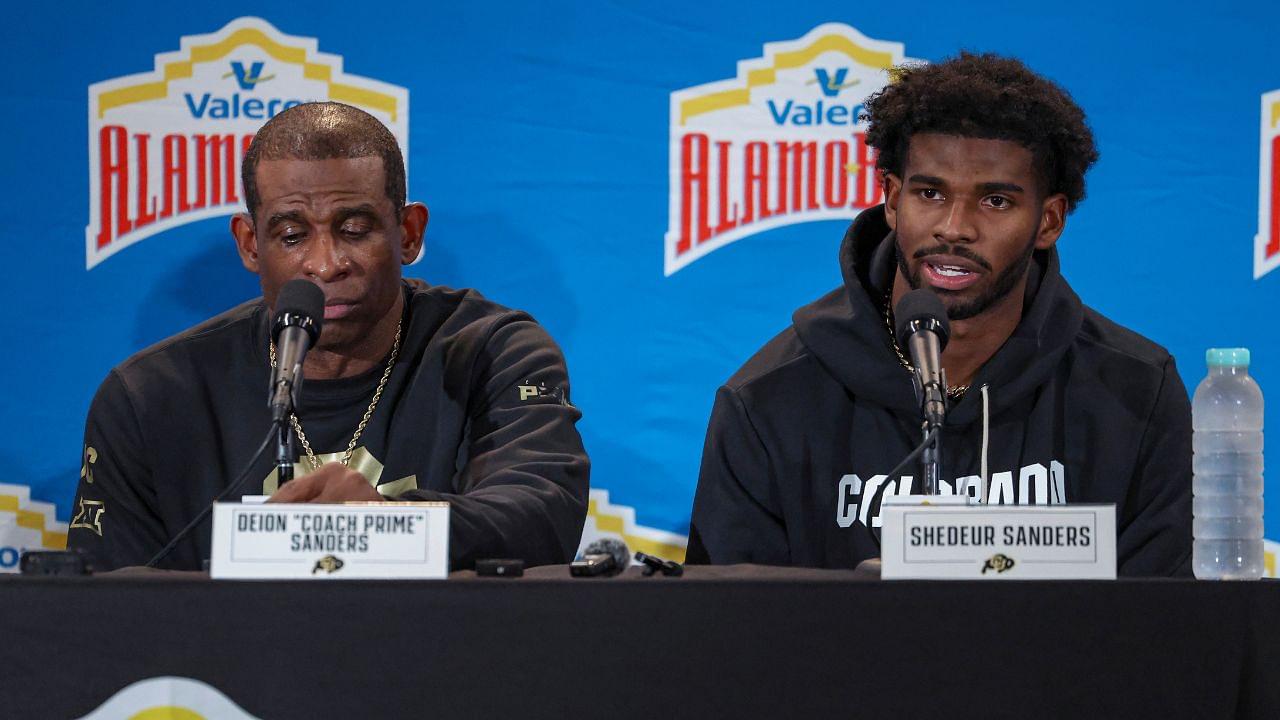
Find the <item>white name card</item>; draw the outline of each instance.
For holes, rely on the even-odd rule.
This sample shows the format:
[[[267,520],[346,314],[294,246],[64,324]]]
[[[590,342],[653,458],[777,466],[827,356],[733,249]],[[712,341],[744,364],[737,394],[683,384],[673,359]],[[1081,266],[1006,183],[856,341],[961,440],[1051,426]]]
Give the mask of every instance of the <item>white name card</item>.
[[[375,502],[334,505],[304,504],[251,504],[221,503],[214,507],[210,575],[217,579],[443,579],[448,575],[449,505],[443,502]]]
[[[886,504],[882,509],[882,578],[889,579],[1110,579],[1116,578],[1115,505],[1083,505],[1027,506],[959,505],[949,504]]]

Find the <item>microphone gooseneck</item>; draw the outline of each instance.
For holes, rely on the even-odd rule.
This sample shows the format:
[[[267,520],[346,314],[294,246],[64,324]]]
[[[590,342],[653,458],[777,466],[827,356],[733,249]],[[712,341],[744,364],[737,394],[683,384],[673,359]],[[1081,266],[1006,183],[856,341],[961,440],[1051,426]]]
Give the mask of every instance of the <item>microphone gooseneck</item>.
[[[318,286],[305,280],[298,279],[285,283],[277,297],[272,332],[272,341],[276,351],[268,397],[268,402],[272,421],[278,429],[277,456],[277,482],[281,485],[293,479],[293,432],[288,420],[299,400],[303,378],[302,366],[307,352],[318,339],[323,321],[324,295]]]
[[[272,439],[277,436],[276,430],[281,423],[273,423],[271,429],[237,478],[214,497],[212,501],[183,528],[159,551],[146,563],[145,567],[153,568],[173,551],[181,541],[189,535],[212,511],[215,505],[235,493],[241,490],[246,479],[250,478],[252,469],[264,455],[271,445]]]
[[[921,455],[922,493],[928,495],[938,495],[940,485],[941,447],[941,429],[945,421],[947,384],[944,370],[941,365],[941,355],[949,340],[950,330],[944,305],[935,294],[925,289],[915,289],[904,295],[895,309],[896,337],[900,346],[907,348],[915,371],[913,378],[923,421],[923,432],[926,439],[933,438]]]
[[[276,365],[273,369],[268,401],[273,421],[286,419],[298,400],[303,377],[301,367],[306,354],[318,339],[323,321],[324,293],[318,286],[305,280],[292,280],[283,286],[277,298],[272,330],[272,341],[276,347]]]

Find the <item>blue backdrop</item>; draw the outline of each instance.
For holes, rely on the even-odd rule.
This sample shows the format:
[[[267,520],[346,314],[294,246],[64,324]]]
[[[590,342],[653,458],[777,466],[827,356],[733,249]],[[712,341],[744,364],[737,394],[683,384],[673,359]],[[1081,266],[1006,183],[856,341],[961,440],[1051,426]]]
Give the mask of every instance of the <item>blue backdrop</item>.
[[[86,226],[91,226],[91,130],[90,85],[154,70],[157,54],[178,52],[181,37],[216,33],[237,17],[258,16],[284,36],[315,39],[319,52],[340,56],[344,72],[408,90],[409,194],[432,208],[424,259],[408,273],[445,285],[475,287],[500,303],[529,310],[566,350],[596,488],[658,538],[685,533],[705,426],[715,389],[758,347],[788,324],[791,311],[839,283],[836,250],[849,218],[799,222],[749,234],[668,275],[664,239],[680,188],[671,186],[672,93],[738,77],[738,63],[766,56],[765,44],[796,41],[825,23],[843,23],[875,42],[900,45],[905,57],[936,61],[963,48],[1014,55],[1066,87],[1086,110],[1102,153],[1060,244],[1065,274],[1086,303],[1171,349],[1191,390],[1203,375],[1205,347],[1249,345],[1263,392],[1280,386],[1280,344],[1269,329],[1270,306],[1280,298],[1280,271],[1254,275],[1264,164],[1264,94],[1279,89],[1280,6],[1260,0],[1208,11],[1203,4],[1079,2],[1069,8],[1008,2],[929,4],[908,12],[899,4],[796,1],[428,4],[390,0],[373,8],[312,2],[302,14],[289,2],[185,3],[180,12],[145,3],[20,4],[2,30],[4,166],[8,307],[0,326],[10,345],[0,357],[3,483],[30,486],[33,499],[56,504],[57,518],[66,523],[79,471],[84,412],[109,368],[139,349],[257,294],[257,279],[240,268],[224,215],[177,224],[131,244],[87,269]],[[232,54],[216,62],[225,96],[236,90]],[[1280,512],[1267,514],[1267,535],[1280,538]],[[1272,432],[1268,451],[1280,458],[1279,432]],[[162,145],[153,144],[150,163],[159,164]]]

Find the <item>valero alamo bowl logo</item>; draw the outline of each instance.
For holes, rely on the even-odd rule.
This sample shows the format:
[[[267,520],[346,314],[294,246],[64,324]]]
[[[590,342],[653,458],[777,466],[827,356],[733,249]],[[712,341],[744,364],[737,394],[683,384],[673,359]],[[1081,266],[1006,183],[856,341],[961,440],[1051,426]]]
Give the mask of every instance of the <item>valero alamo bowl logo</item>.
[[[1262,95],[1259,190],[1259,230],[1255,240],[1254,278],[1259,278],[1280,266],[1280,89]]]
[[[405,88],[343,73],[342,57],[317,51],[317,39],[285,35],[261,18],[237,18],[213,34],[182,36],[179,51],[156,54],[154,70],[95,83],[89,87],[89,123],[90,213],[86,233],[86,269],[91,269],[124,248],[155,234],[197,220],[236,213],[244,206],[239,177],[240,160],[258,128],[271,117],[289,107],[309,101],[331,100],[352,104],[374,115],[390,128],[408,157],[408,92]]]
[[[865,142],[865,124],[860,119],[866,97],[885,87],[891,68],[909,61],[901,43],[869,39],[848,25],[827,22],[797,40],[766,43],[762,57],[739,61],[736,77],[680,90],[670,96],[669,226],[665,239],[665,274],[669,276],[727,244],[770,229],[813,220],[848,219],[883,200],[876,174],[874,154]]]

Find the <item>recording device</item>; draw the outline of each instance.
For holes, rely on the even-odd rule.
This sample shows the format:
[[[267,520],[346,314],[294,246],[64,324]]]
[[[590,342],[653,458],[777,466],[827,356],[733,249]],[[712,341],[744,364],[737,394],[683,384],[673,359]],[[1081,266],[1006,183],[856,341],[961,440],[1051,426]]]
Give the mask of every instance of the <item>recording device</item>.
[[[914,383],[924,422],[923,433],[928,439],[932,431],[934,440],[925,448],[921,456],[923,495],[938,495],[940,470],[940,432],[946,415],[946,378],[940,357],[949,339],[950,331],[945,309],[941,301],[934,293],[924,289],[915,289],[904,295],[895,309],[896,337],[900,346],[907,348],[915,370]]]
[[[624,571],[629,564],[630,554],[625,542],[612,538],[601,538],[589,544],[578,558],[569,565],[570,575],[576,577],[611,576],[619,574]]]
[[[477,576],[486,577],[522,577],[524,569],[524,561],[520,559],[478,559],[475,568]]]
[[[306,353],[315,343],[320,334],[324,310],[324,293],[318,286],[308,280],[291,280],[282,287],[277,297],[272,333],[272,339],[276,346],[276,366],[272,372],[269,401],[273,421],[282,421],[287,418],[297,404],[303,379],[302,366]]]
[[[92,574],[92,566],[85,554],[78,550],[66,550],[64,551],[27,551],[22,553],[20,561],[20,571],[22,575],[33,576],[79,576]]]
[[[641,552],[635,552],[635,559],[644,565],[645,569],[641,572],[645,576],[651,576],[659,571],[663,576],[678,577],[683,575],[683,566],[679,563]]]

